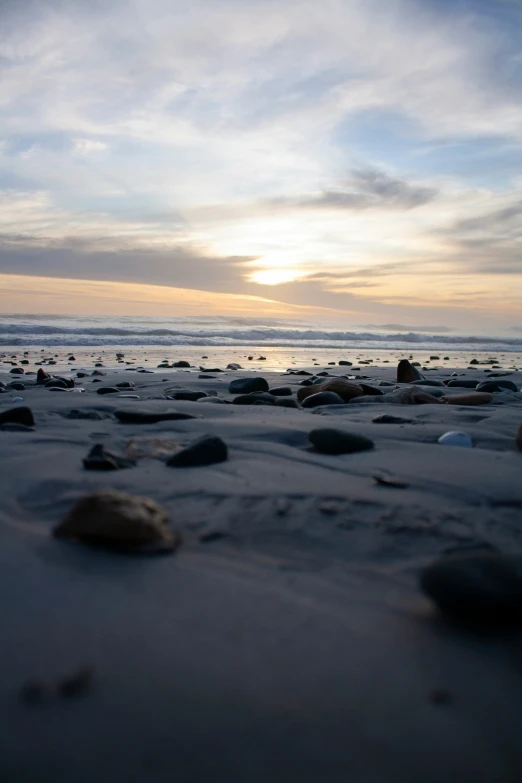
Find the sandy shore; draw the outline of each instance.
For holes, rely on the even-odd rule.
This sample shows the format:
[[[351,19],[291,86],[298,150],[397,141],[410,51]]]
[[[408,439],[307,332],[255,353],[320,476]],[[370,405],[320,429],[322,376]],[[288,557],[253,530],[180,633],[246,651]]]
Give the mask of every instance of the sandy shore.
[[[35,383],[33,360],[18,377],[3,363],[0,381],[24,383],[25,389],[0,393],[0,414],[18,406],[31,407],[35,428],[0,427],[0,507],[3,639],[0,651],[0,697],[6,718],[0,741],[0,778],[8,782],[130,783],[136,781],[351,781],[363,783],[513,782],[522,780],[522,719],[521,636],[517,630],[479,634],[441,616],[417,586],[419,569],[451,551],[521,553],[522,455],[514,441],[522,419],[522,372],[478,365],[468,369],[434,367],[424,374],[428,380],[510,380],[519,391],[497,391],[488,404],[395,404],[396,364],[296,368],[376,386],[385,396],[311,409],[232,404],[228,386],[234,378],[265,377],[269,388],[289,386],[294,397],[308,376],[266,371],[201,372],[199,368],[156,368],[147,374],[106,359],[93,377],[94,361],[43,368],[76,379],[75,391],[53,391]],[[185,542],[174,555],[159,558],[117,555],[54,539],[50,533],[80,497],[104,487],[150,497],[166,508]],[[228,460],[211,465],[178,469],[153,456],[138,458],[135,467],[103,472],[84,469],[82,460],[96,442],[117,454],[167,452],[207,434],[219,436],[228,446]],[[335,456],[316,451],[308,439],[311,429],[334,428],[372,439],[373,449]],[[93,667],[92,686],[68,698],[55,693],[53,683],[81,666]],[[115,410],[186,412],[197,417],[145,424],[118,422]],[[164,399],[182,389],[214,393],[224,403]],[[34,705],[19,697],[23,684],[35,679],[45,684],[46,694]],[[439,436],[456,429],[471,436],[472,449],[440,444]],[[428,386],[422,389],[450,397],[468,388]],[[101,396],[97,390],[125,382],[136,386]],[[407,419],[404,423],[375,423],[380,413]]]

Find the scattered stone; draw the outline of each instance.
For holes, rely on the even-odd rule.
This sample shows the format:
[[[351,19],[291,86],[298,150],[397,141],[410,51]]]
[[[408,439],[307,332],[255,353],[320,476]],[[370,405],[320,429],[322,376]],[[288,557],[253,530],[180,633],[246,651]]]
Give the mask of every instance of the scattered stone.
[[[249,378],[239,378],[230,382],[228,390],[230,394],[248,394],[252,392],[268,392],[269,386],[266,380],[261,377],[251,377]]]
[[[233,404],[240,405],[252,405],[260,402],[264,404],[273,405],[275,404],[276,397],[267,392],[250,392],[252,393],[239,395],[232,400]]]
[[[326,405],[340,405],[345,404],[343,399],[337,393],[329,391],[317,392],[319,393],[312,394],[305,398],[301,404],[303,408],[314,408]]]
[[[468,406],[469,405],[480,405],[490,403],[494,398],[494,394],[483,392],[470,392],[468,393],[450,395],[441,397],[442,401],[449,404],[462,405]]]
[[[458,388],[456,387],[463,388],[474,389],[478,386],[479,382],[478,380],[470,379],[461,378],[454,380],[449,380],[445,385],[450,388]]]
[[[284,397],[276,397],[274,405],[277,407],[292,408],[300,408],[296,400],[292,398]]]
[[[72,355],[68,357],[68,361],[76,361],[76,359],[74,355]]]
[[[385,393],[380,389],[364,383],[360,383],[359,385],[363,391],[364,395],[371,396],[380,396]]]
[[[204,436],[190,444],[185,448],[173,454],[167,461],[167,465],[173,467],[187,467],[204,466],[225,461],[228,457],[228,450],[226,445],[222,439],[217,436]]]
[[[240,364],[236,363],[229,363],[226,368],[226,369],[231,370],[236,370],[243,369]]]
[[[8,388],[14,391],[25,391],[26,388],[24,383],[19,382],[14,382],[10,384]]]
[[[411,381],[412,385],[431,387],[444,387],[447,385],[442,381],[438,380],[434,380],[422,379],[423,380]]]
[[[199,376],[198,374],[198,379],[215,379],[215,376],[206,374],[200,374]]]
[[[172,367],[177,368],[190,368],[190,366],[191,366],[189,362],[184,360],[180,360],[172,364]]]
[[[122,469],[132,467],[136,464],[134,460],[121,456],[109,451],[103,444],[99,443],[93,445],[88,455],[83,460],[84,468],[88,470],[95,470],[104,471]]]
[[[430,361],[436,360],[440,360],[440,356],[436,355],[432,355],[434,356],[430,356]]]
[[[229,404],[229,401],[223,399],[216,396],[205,396],[207,397],[203,397],[198,400],[199,403],[210,403],[225,404]]]
[[[207,374],[216,373],[220,373],[224,371],[220,368],[205,368],[201,367],[199,368],[202,373],[209,373]]]
[[[131,389],[135,388],[135,382],[124,381],[119,383],[115,384],[115,387],[119,389]]]
[[[23,375],[25,371],[24,370],[23,368],[19,367],[13,367],[9,372],[10,374]]]
[[[363,395],[363,391],[360,385],[354,383],[343,379],[333,379],[317,385],[301,387],[297,390],[297,399],[301,402],[312,394],[323,392],[333,392],[339,395],[344,402],[348,402],[355,397]]]
[[[102,490],[84,497],[75,504],[63,521],[54,530],[54,535],[59,538],[74,539],[86,544],[129,553],[158,554],[174,551],[181,544],[181,535],[169,529],[169,517],[167,511],[149,498],[140,497],[113,490]]]
[[[30,408],[25,406],[21,406],[0,412],[0,425],[11,423],[15,423],[24,425],[28,427],[32,427],[35,426],[35,422],[33,414]]]
[[[323,453],[335,455],[357,452],[372,449],[374,445],[373,441],[363,436],[341,430],[330,428],[313,429],[309,434],[309,440],[317,450]]]
[[[344,360],[340,360],[342,361],[339,361],[339,366],[352,366],[352,362]]]
[[[388,414],[379,414],[372,419],[373,423],[394,424],[404,424],[413,423],[413,420],[401,417]]]
[[[84,420],[82,419],[91,420],[101,420],[113,418],[110,413],[96,410],[88,409],[73,409],[62,415],[66,418],[76,420]]]
[[[468,433],[456,431],[448,431],[438,438],[438,443],[445,445],[455,446],[468,448],[472,448],[473,445],[471,437]]]
[[[149,424],[172,420],[182,420],[200,418],[197,414],[181,413],[173,410],[161,411],[140,410],[132,409],[119,409],[113,413],[119,421],[123,423]]]
[[[287,369],[286,374],[291,375],[297,375],[312,376],[313,374],[307,371],[303,370],[293,370],[290,368],[291,369]]]
[[[181,390],[172,389],[170,390],[166,390],[165,395],[168,395],[171,399],[181,400],[196,401],[204,397],[208,396],[206,392],[201,391],[187,390],[185,389]]]
[[[97,394],[101,395],[114,394],[118,394],[120,393],[120,389],[116,387],[101,387],[97,389]]]
[[[57,691],[61,696],[69,698],[79,696],[84,694],[92,688],[94,675],[94,669],[89,666],[83,666],[65,676],[58,681],[57,686]]]
[[[488,380],[480,383],[477,385],[476,390],[478,392],[483,392],[490,393],[501,392],[506,390],[514,392],[518,392],[518,388],[514,382],[508,381],[492,381]]]
[[[290,387],[277,387],[269,389],[269,393],[274,396],[279,397],[292,396],[293,392]]]
[[[94,376],[105,376],[106,374],[106,373],[99,370],[94,370],[91,375]],[[101,365],[94,365],[97,366],[103,366]]]
[[[448,556],[437,561],[423,570],[420,576],[420,586],[424,593],[433,600],[440,610],[463,621],[487,626],[501,624],[520,624],[522,620],[522,557],[518,555],[506,555],[494,553],[468,553],[468,554]]]
[[[423,375],[417,370],[415,366],[405,359],[404,359],[399,362],[397,370],[397,383],[410,383],[416,380],[424,380]]]
[[[472,365],[478,365],[481,363],[475,358],[470,361],[471,366]]]
[[[80,379],[83,378],[88,377],[88,373],[80,371],[79,370],[76,374],[76,377]]]
[[[138,438],[129,441],[125,447],[125,456],[134,461],[138,459],[145,458],[164,459],[173,453],[178,447],[178,444],[170,440],[162,438]]]
[[[57,388],[65,389],[69,388],[67,384],[63,379],[56,378],[52,378],[44,383],[45,387],[50,389],[53,388]]]

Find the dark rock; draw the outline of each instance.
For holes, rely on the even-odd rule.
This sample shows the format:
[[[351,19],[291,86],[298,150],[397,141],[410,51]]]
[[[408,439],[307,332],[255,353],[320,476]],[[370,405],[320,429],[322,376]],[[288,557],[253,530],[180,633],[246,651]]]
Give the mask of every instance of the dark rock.
[[[304,370],[297,370],[288,369],[285,374],[294,375],[310,376],[314,374]]]
[[[501,392],[505,390],[513,391],[514,392],[518,392],[518,388],[514,382],[508,381],[491,381],[487,380],[489,381],[482,382],[478,384],[475,390],[478,392],[486,392],[490,393]]]
[[[292,389],[289,387],[277,387],[269,389],[269,393],[274,396],[279,397],[292,396]]]
[[[185,389],[181,390],[172,389],[167,391],[164,393],[173,399],[180,400],[196,401],[204,397],[208,396],[206,392],[201,391],[189,390]]]
[[[417,385],[431,387],[444,387],[447,385],[443,381],[431,379],[421,379],[423,380],[411,381],[412,385]]]
[[[34,429],[23,424],[14,422],[8,422],[0,425],[0,430],[4,431],[17,432],[33,432]]]
[[[268,392],[269,386],[266,380],[261,377],[249,377],[247,378],[239,378],[230,382],[228,390],[230,394],[248,394],[252,392]]]
[[[16,382],[9,384],[9,389],[10,389],[14,391],[23,391],[26,389],[25,384],[24,384],[20,382]]]
[[[172,364],[172,367],[177,368],[190,368],[190,364],[189,362],[184,360],[180,360]]]
[[[167,461],[167,465],[173,467],[191,467],[208,465],[225,461],[228,457],[228,450],[226,445],[222,439],[216,436],[204,436],[172,455]]]
[[[380,388],[363,383],[358,384],[363,391],[364,395],[368,395],[377,396],[385,394]]]
[[[68,357],[68,361],[76,361],[76,360],[75,356],[72,355]]]
[[[278,407],[293,408],[300,408],[296,400],[292,398],[286,397],[276,397],[274,405]]]
[[[198,374],[198,379],[215,379],[215,375],[201,374],[199,376]]]
[[[135,388],[135,383],[127,381],[125,381],[115,384],[116,388],[123,389],[131,389]]]
[[[104,366],[103,363],[99,362],[98,362],[93,366],[98,367],[102,367]]]
[[[339,366],[352,366],[352,362],[344,360],[340,360],[342,361],[339,361]]]
[[[83,378],[88,377],[88,373],[80,371],[79,370],[76,374],[76,377],[80,379]]]
[[[337,393],[329,391],[324,391],[312,394],[304,399],[302,403],[302,408],[313,408],[326,405],[333,405],[344,404],[344,400]]]
[[[23,375],[24,373],[24,369],[20,367],[14,367],[8,372],[11,374]]]
[[[29,365],[29,361],[27,360],[21,360],[20,363],[22,365]]]
[[[169,529],[169,519],[167,511],[149,498],[138,497],[113,490],[103,490],[87,496],[78,501],[65,518],[54,530],[55,537],[77,540],[86,544],[128,553],[159,554],[173,551],[181,544],[181,535]]]
[[[318,372],[317,375],[318,378],[322,377],[326,377],[330,375],[329,374],[327,371],[320,371],[322,372]],[[319,382],[321,382],[320,380]]]
[[[471,366],[472,365],[478,365],[481,363],[475,358],[470,361]]]
[[[243,369],[240,364],[236,363],[229,363],[226,368],[226,369],[231,370],[236,370]]]
[[[103,420],[112,418],[111,413],[90,409],[70,409],[67,413],[63,414],[65,418],[76,420]]]
[[[297,392],[297,399],[301,402],[310,395],[322,392],[333,392],[339,395],[344,402],[348,402],[355,397],[363,395],[363,391],[360,385],[354,383],[343,379],[334,379],[326,381],[319,385],[315,385],[307,387],[300,387]]]
[[[48,388],[60,388],[65,389],[69,388],[67,384],[64,380],[57,378],[52,378],[44,383],[45,387]]]
[[[33,414],[30,408],[25,406],[21,406],[0,412],[0,425],[8,423],[18,423],[30,427],[36,426]]]
[[[100,443],[93,445],[88,455],[83,460],[84,467],[88,470],[97,470],[104,471],[121,469],[135,466],[136,462],[133,460],[111,452],[105,448],[103,444]]]
[[[105,376],[106,374],[106,373],[99,370],[94,370],[91,375],[94,376]],[[96,366],[98,366],[97,364]]]
[[[317,450],[323,453],[335,455],[357,452],[372,449],[374,445],[373,441],[363,436],[332,428],[323,428],[312,430],[309,434],[309,440]]]
[[[423,375],[417,370],[415,366],[405,359],[404,359],[399,362],[397,370],[397,383],[410,383],[416,380],[424,380]]]
[[[518,624],[522,622],[522,557],[518,555],[505,555],[493,553],[475,553],[449,556],[437,561],[423,570],[420,576],[420,585],[424,593],[433,600],[440,610],[463,621],[486,626],[498,624]]]
[[[119,421],[123,423],[148,424],[172,420],[184,420],[198,418],[202,418],[194,414],[182,413],[175,411],[161,411],[139,410],[130,408],[117,410],[113,413]]]
[[[92,384],[102,383],[101,379],[96,378],[91,381]]]
[[[97,389],[97,394],[101,395],[114,394],[118,394],[120,393],[120,389],[115,387],[101,387]]]
[[[232,400],[233,404],[240,405],[250,405],[259,403],[272,405],[275,404],[276,397],[266,392],[250,392],[252,393],[239,395]]]
[[[199,367],[200,371],[204,373],[210,373],[208,374],[215,373],[220,373],[224,371],[220,368],[207,368]]]
[[[453,380],[449,380],[445,385],[450,388],[461,388],[476,389],[477,385],[479,384],[479,380],[460,378]]]
[[[401,417],[388,414],[379,414],[372,419],[373,423],[394,424],[400,424],[413,423],[413,420]]]
[[[430,361],[436,360],[440,360],[440,356],[436,355],[432,355],[434,356],[430,356]]]
[[[265,361],[266,359],[267,358],[263,356],[259,356],[257,360],[260,361]]]

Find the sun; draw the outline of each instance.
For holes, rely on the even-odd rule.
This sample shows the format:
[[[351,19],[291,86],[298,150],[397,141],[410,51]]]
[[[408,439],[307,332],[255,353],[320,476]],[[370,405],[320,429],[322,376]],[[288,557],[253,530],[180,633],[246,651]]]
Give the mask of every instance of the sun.
[[[300,276],[296,270],[270,268],[256,271],[250,277],[251,281],[264,285],[276,285],[292,281],[298,279]]]

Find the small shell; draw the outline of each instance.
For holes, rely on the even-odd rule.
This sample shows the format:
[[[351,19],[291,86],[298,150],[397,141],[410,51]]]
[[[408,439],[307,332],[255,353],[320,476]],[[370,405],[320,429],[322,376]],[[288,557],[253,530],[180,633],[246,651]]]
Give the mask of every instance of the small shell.
[[[152,500],[112,490],[104,490],[86,496],[78,501],[65,518],[53,531],[56,537],[75,539],[84,543],[119,551],[145,553],[158,553],[174,551],[181,542],[181,534],[170,531],[168,512]]]
[[[445,433],[438,438],[438,443],[445,445],[455,446],[468,448],[472,448],[473,444],[470,434],[463,432],[451,431]]]

